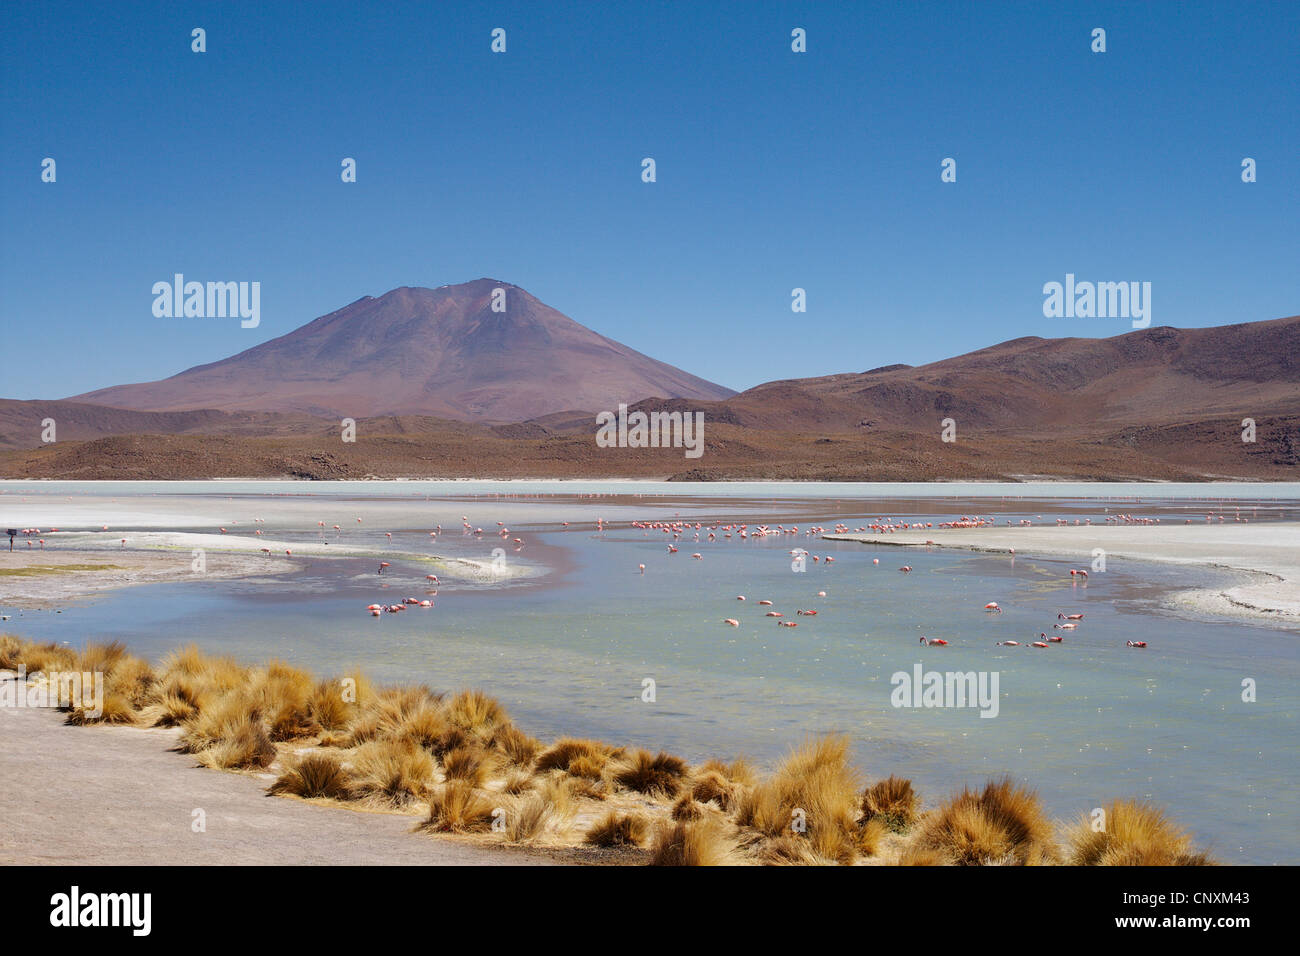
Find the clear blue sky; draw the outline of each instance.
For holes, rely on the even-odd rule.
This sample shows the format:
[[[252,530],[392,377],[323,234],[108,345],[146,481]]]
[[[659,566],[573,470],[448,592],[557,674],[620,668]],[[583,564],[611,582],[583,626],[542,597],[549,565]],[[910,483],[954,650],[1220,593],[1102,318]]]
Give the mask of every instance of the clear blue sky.
[[[0,98],[0,319],[4,398],[55,398],[118,383],[151,380],[246,349],[368,294],[493,276],[518,284],[585,326],[737,390],[771,379],[930,361],[1020,336],[1109,336],[1130,328],[1124,319],[1044,319],[1042,284],[1065,278],[1151,281],[1154,325],[1198,326],[1274,318],[1300,312],[1300,3],[989,3],[198,3],[11,4],[2,14]],[[246,330],[230,319],[155,319],[150,286],[179,272],[191,279],[261,281],[262,325]],[[791,314],[790,290],[807,289],[808,314]],[[340,182],[341,158],[357,158],[358,183]],[[940,183],[942,158],[958,160],[958,182]],[[790,51],[791,28],[807,29],[808,53]],[[207,29],[207,53],[190,52],[191,28]],[[641,183],[641,159],[655,157],[659,182]],[[1258,183],[1241,183],[1240,161],[1257,159]],[[490,52],[490,30],[507,29],[507,53]],[[1090,52],[1092,28],[1106,28],[1108,52]],[[58,183],[40,182],[40,162],[56,158]]]

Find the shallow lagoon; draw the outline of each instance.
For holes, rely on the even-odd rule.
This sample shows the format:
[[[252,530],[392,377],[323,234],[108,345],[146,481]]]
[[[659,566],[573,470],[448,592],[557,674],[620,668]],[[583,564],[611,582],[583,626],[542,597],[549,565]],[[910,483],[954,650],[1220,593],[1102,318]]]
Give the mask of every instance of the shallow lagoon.
[[[2,521],[26,527],[53,513],[66,528],[110,526],[110,532],[48,536],[49,546],[105,546],[143,527],[207,533],[233,521],[288,541],[320,541],[323,520],[336,555],[301,558],[295,573],[236,581],[197,581],[132,588],[52,612],[23,612],[6,625],[16,634],[59,640],[118,638],[151,657],[189,641],[252,660],[274,655],[324,673],[359,664],[381,680],[426,682],[441,690],[478,685],[504,700],[523,725],[538,735],[587,734],[698,757],[744,753],[768,766],[806,734],[837,729],[853,734],[858,762],[870,775],[908,774],[931,803],[962,784],[1005,772],[1038,788],[1053,815],[1074,816],[1115,797],[1134,796],[1164,803],[1226,862],[1300,863],[1297,720],[1300,709],[1300,634],[1264,626],[1193,618],[1166,605],[1170,591],[1230,579],[1226,573],[1116,560],[1082,586],[1069,577],[1066,559],[866,546],[805,537],[807,525],[926,515],[936,523],[969,513],[1048,521],[1128,512],[1174,520],[1215,511],[1259,520],[1300,515],[1295,486],[889,486],[536,482],[67,484],[22,482],[0,485]],[[999,717],[982,720],[975,709],[896,709],[890,705],[890,676],[922,662],[926,669],[999,672]],[[504,543],[506,562],[528,564],[539,576],[497,585],[443,580],[433,609],[369,618],[363,606],[423,594],[428,565],[398,555],[436,554],[486,560]],[[801,533],[751,540],[683,536],[670,556],[663,532],[629,528],[629,520],[671,520],[676,516],[800,525]],[[994,646],[999,639],[1033,640],[1061,611],[1086,614],[1084,624],[1047,649]],[[789,550],[797,546],[836,560],[793,573]],[[801,626],[779,628],[755,602],[764,597]],[[389,550],[392,566],[381,578],[363,549]],[[525,542],[519,550],[494,535],[499,520]],[[1242,679],[1258,681],[1258,702],[1241,702]],[[641,701],[644,679],[656,681],[656,702]],[[920,635],[950,640],[947,647],[921,647]],[[462,534],[461,514],[485,535]],[[1128,649],[1125,639],[1147,640],[1146,652]],[[984,613],[987,601],[999,601],[1005,614]],[[817,608],[816,618],[794,617],[796,608]],[[427,532],[445,527],[434,545]]]

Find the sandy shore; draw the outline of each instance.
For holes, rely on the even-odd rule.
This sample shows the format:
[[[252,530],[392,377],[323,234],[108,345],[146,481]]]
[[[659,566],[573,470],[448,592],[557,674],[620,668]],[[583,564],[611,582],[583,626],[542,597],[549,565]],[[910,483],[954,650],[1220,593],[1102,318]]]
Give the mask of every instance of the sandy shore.
[[[1080,568],[1089,568],[1094,548],[1104,548],[1108,559],[1167,562],[1234,570],[1251,575],[1250,582],[1229,588],[1188,591],[1173,596],[1178,605],[1206,613],[1242,617],[1285,626],[1300,626],[1300,522],[1209,524],[1202,522],[1193,524],[994,527],[966,529],[931,529],[902,531],[886,534],[825,534],[823,538],[886,546],[924,546],[930,541],[936,546],[988,552],[1069,556],[1080,558]]]
[[[106,726],[70,727],[55,710],[0,707],[0,864],[153,865],[354,865],[365,864],[444,865],[522,865],[551,863],[551,857],[519,848],[507,850],[412,834],[413,818],[398,814],[348,812],[299,800],[267,798],[266,781],[252,775],[214,772],[196,768],[194,757],[172,751],[180,731]],[[203,810],[206,831],[193,832],[194,810]]]

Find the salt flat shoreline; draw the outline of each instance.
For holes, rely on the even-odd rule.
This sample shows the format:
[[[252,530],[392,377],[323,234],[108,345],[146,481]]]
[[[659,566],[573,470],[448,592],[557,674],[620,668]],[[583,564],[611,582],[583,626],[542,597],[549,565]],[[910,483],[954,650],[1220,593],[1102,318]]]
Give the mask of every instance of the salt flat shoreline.
[[[1194,524],[1057,526],[1053,525],[909,530],[883,534],[867,533],[824,534],[823,539],[883,546],[932,546],[992,553],[1034,554],[1080,558],[1082,568],[1089,569],[1095,548],[1103,548],[1108,559],[1161,562],[1237,571],[1251,576],[1251,582],[1227,588],[1207,588],[1180,592],[1172,597],[1175,604],[1195,612],[1242,618],[1275,625],[1300,626],[1300,522],[1210,524],[1202,522]]]

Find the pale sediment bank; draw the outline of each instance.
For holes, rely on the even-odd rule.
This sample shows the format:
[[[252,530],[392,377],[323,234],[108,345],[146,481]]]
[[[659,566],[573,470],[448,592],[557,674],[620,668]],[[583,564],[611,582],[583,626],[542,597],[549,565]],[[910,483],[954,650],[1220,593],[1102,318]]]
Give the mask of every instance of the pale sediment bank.
[[[1288,627],[1300,626],[1300,522],[1210,524],[1203,521],[1191,524],[1055,526],[1049,525],[947,529],[934,528],[878,533],[823,534],[823,538],[882,546],[933,546],[997,553],[1037,554],[1080,558],[1083,569],[1090,569],[1094,549],[1103,548],[1107,559],[1163,562],[1231,570],[1251,575],[1252,581],[1241,585],[1181,592],[1172,598],[1176,604],[1205,613],[1241,617]]]
[[[64,725],[64,715],[52,709],[0,707],[0,864],[151,865],[523,865],[551,863],[552,857],[525,849],[472,845],[449,839],[425,840],[412,837],[412,818],[401,814],[349,813],[299,800],[268,799],[264,780],[248,774],[200,772],[193,757],[173,751],[180,732],[175,729]],[[202,817],[203,830],[196,833],[195,821]]]
[[[502,562],[374,550],[347,550],[314,543],[263,542],[249,537],[247,546],[230,536],[159,534],[149,549],[101,547],[58,547],[47,542],[46,549],[19,547],[12,552],[0,551],[0,606],[33,610],[53,609],[101,592],[142,584],[223,579],[251,579],[300,571],[303,558],[354,559],[401,561],[423,565],[450,579],[481,584],[503,583],[543,575],[547,569],[514,561]],[[140,544],[137,534],[127,544]]]
[[[39,610],[59,607],[97,593],[130,586],[174,581],[225,578],[244,578],[289,572],[295,569],[289,561],[271,562],[265,556],[227,552],[205,552],[202,571],[197,571],[190,551],[135,551],[103,549],[67,550],[49,548],[45,551],[24,549],[0,553],[0,606]]]

